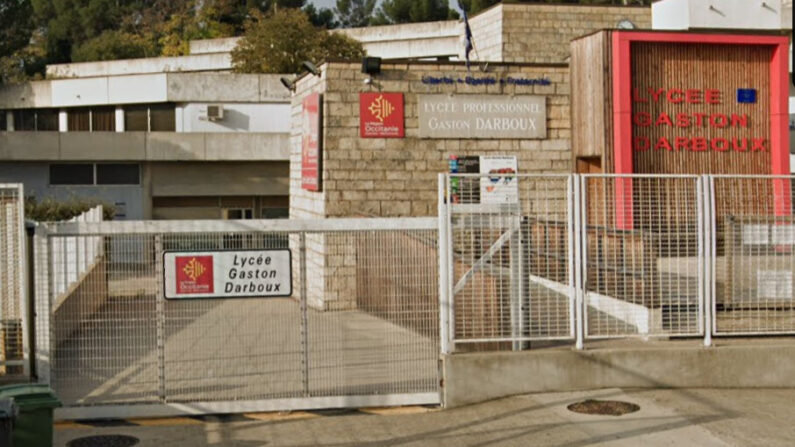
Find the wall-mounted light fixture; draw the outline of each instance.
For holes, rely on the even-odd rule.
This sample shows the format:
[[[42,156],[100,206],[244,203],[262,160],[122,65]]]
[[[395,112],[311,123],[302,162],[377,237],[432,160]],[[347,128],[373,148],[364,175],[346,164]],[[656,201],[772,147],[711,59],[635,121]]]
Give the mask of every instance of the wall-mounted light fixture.
[[[311,62],[307,61],[303,61],[302,63],[302,67],[307,71],[312,74],[316,76],[320,76],[321,74],[317,67]]]
[[[287,77],[281,77],[280,80],[284,87],[289,90],[289,91],[294,93],[296,89],[295,81]]]
[[[362,72],[371,76],[377,75],[381,73],[381,63],[382,59],[378,57],[364,57],[362,60]]]

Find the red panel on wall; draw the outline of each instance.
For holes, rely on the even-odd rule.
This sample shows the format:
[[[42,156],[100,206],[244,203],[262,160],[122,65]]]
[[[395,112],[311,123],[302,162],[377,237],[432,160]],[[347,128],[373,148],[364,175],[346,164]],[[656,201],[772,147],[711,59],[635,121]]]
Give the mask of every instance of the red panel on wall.
[[[322,95],[315,93],[308,96],[303,100],[302,119],[302,132],[301,136],[302,140],[302,188],[311,191],[321,191],[322,167],[322,135],[321,128],[322,118],[321,113]]]
[[[363,138],[400,138],[404,137],[404,105],[402,93],[387,93],[377,92],[375,93],[360,93],[360,136]]]

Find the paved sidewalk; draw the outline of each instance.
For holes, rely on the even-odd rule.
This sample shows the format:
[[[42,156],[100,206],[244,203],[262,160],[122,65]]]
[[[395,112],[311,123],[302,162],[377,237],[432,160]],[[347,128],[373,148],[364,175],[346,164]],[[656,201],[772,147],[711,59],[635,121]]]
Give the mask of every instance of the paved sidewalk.
[[[328,447],[369,446],[631,446],[795,446],[795,390],[629,390],[609,389],[589,392],[523,395],[446,411],[420,407],[379,410],[304,412],[285,414],[265,414],[112,422],[98,428],[81,424],[57,424],[55,446],[64,446],[72,439],[90,435],[121,434],[139,437],[141,446],[219,446],[242,447],[265,446],[324,446]],[[568,412],[566,405],[585,398],[625,400],[640,405],[640,411],[622,416],[591,416]]]

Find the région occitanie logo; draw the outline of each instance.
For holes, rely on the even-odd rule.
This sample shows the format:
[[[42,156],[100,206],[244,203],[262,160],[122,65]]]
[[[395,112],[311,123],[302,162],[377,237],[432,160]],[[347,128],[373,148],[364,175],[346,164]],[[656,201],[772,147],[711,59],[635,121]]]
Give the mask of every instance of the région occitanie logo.
[[[386,118],[390,116],[395,109],[395,107],[380,94],[370,105],[368,109],[375,119],[383,123]]]
[[[183,271],[192,281],[194,281],[207,271],[206,267],[195,258],[193,258],[184,266]]]

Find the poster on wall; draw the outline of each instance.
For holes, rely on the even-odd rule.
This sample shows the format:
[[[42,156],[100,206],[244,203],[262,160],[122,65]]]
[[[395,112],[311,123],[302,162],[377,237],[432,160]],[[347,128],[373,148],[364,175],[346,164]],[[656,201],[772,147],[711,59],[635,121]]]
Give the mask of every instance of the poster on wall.
[[[518,203],[518,182],[516,176],[511,174],[516,174],[518,169],[516,156],[480,156],[480,173],[485,175],[480,178],[480,202],[483,204],[513,204]]]
[[[374,93],[360,93],[360,137],[365,138],[404,138],[404,99],[402,93],[392,93],[376,92]]]
[[[301,166],[302,180],[301,187],[306,190],[313,191],[321,191],[322,165],[322,133],[321,129],[322,117],[322,95],[317,92],[308,96],[303,100],[302,115],[301,147],[302,149]]]

